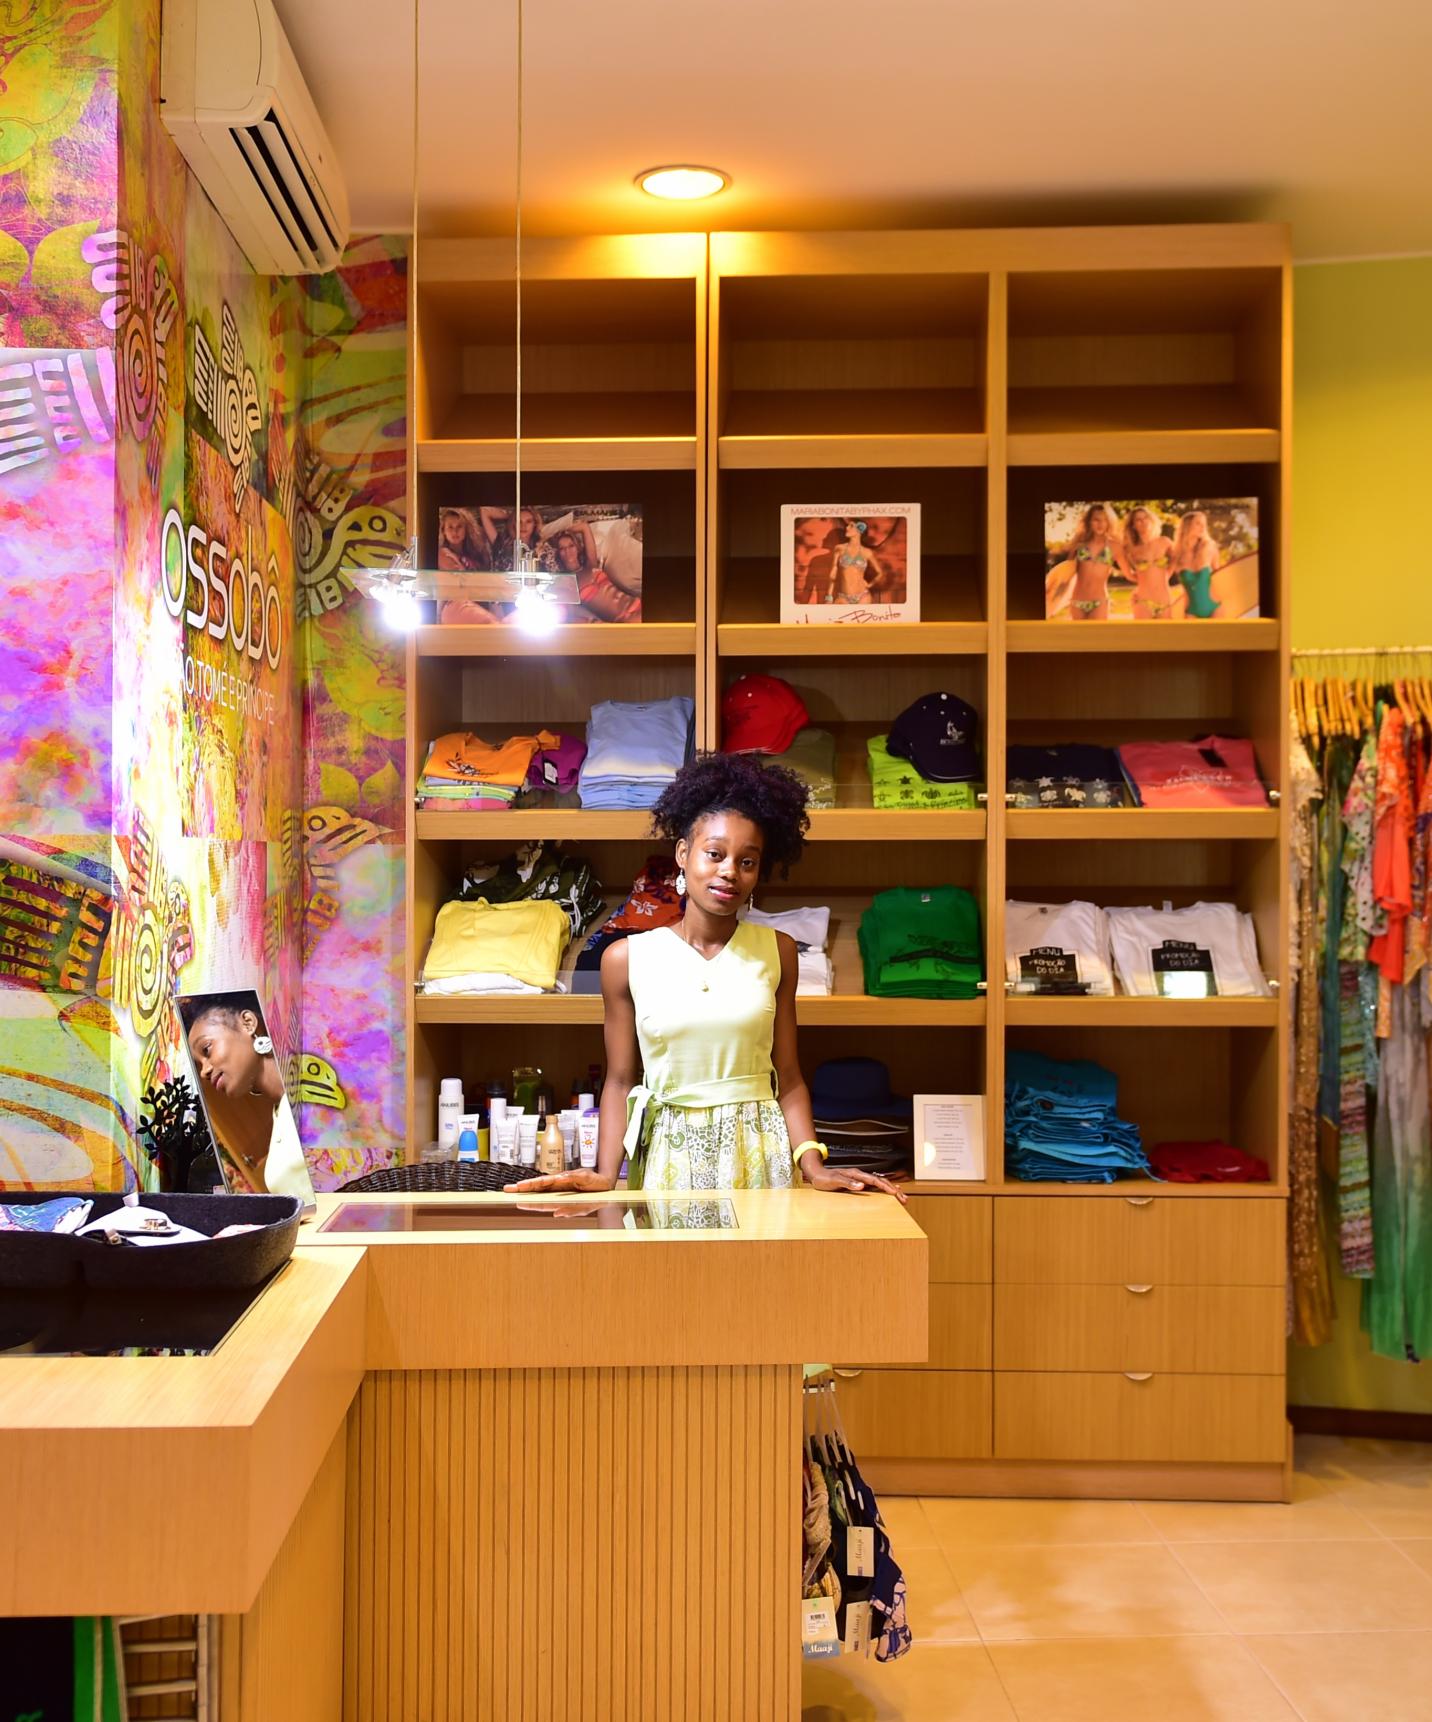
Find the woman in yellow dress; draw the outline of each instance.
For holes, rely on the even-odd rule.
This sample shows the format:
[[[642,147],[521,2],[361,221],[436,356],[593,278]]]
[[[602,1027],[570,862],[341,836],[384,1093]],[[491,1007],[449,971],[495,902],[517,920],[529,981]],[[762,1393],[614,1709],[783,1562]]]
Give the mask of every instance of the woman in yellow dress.
[[[799,859],[808,822],[805,785],[791,772],[740,755],[701,756],[682,770],[653,810],[656,831],[674,842],[685,906],[680,923],[619,939],[604,951],[601,965],[607,1073],[601,1096],[597,1168],[526,1180],[513,1191],[607,1190],[616,1184],[624,1154],[629,1162],[628,1188],[671,1191],[789,1187],[798,1166],[805,1183],[827,1190],[901,1192],[884,1178],[857,1170],[826,1168],[824,1150],[815,1139],[810,1097],[797,1057],[795,1001],[798,951],[789,936],[739,918],[760,882]]]

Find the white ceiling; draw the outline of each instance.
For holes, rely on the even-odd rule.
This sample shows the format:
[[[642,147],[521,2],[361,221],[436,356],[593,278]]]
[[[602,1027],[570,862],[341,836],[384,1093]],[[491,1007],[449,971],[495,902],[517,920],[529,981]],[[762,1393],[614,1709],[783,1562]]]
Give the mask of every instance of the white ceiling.
[[[922,226],[1101,220],[1278,219],[1293,222],[1295,250],[1304,258],[1432,252],[1432,5],[1422,0],[939,0],[526,0],[524,225],[531,232],[639,231],[654,228]],[[513,217],[515,0],[421,0],[421,231],[450,234],[509,232]],[[280,11],[345,170],[356,229],[404,230],[412,225],[413,0],[277,0]],[[681,159],[716,164],[733,175],[733,187],[710,204],[663,206],[633,189],[637,169]]]

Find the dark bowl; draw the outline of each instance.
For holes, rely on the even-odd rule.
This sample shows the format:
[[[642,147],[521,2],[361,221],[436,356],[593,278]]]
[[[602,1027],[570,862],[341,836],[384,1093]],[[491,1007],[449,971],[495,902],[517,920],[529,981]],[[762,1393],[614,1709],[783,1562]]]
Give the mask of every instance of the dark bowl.
[[[297,1237],[303,1205],[296,1197],[275,1195],[214,1195],[169,1193],[140,1195],[142,1204],[170,1216],[176,1223],[208,1235],[211,1241],[149,1247],[111,1246],[96,1238],[21,1232],[0,1232],[0,1286],[31,1290],[64,1286],[81,1277],[93,1287],[120,1289],[244,1289],[259,1285],[290,1257]],[[96,1194],[86,1198],[92,1203],[91,1220],[105,1217],[123,1205],[119,1194]],[[28,1192],[0,1197],[9,1205],[53,1200],[54,1192]],[[223,1240],[213,1235],[232,1224],[255,1224],[261,1229]]]

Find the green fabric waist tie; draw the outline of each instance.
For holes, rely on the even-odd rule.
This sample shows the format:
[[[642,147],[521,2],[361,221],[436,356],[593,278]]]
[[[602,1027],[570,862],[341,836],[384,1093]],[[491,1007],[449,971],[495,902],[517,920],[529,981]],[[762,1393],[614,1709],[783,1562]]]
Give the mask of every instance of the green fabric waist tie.
[[[632,1087],[627,1100],[627,1122],[624,1137],[624,1147],[629,1160],[637,1162],[647,1120],[653,1105],[687,1108],[704,1108],[735,1103],[772,1100],[775,1096],[774,1072],[759,1073],[708,1080],[669,1090],[656,1090],[643,1084]]]

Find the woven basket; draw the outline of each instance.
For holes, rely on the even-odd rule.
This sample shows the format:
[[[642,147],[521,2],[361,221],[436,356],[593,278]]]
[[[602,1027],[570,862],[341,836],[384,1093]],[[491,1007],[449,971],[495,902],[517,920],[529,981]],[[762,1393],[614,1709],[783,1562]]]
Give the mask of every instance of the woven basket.
[[[409,1194],[495,1191],[535,1175],[535,1168],[480,1161],[405,1165],[372,1172],[341,1186],[341,1193]]]

